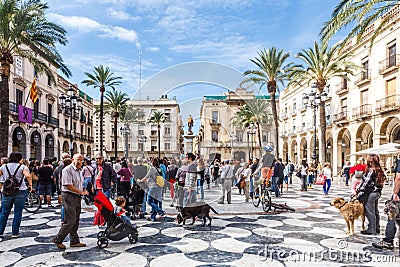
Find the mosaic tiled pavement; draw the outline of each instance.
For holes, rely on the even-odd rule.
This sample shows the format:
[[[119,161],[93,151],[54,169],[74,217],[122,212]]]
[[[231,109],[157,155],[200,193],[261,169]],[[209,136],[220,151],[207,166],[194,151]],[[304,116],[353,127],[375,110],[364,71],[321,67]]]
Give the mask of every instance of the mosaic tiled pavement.
[[[86,208],[81,217],[79,233],[82,242],[87,244],[87,248],[69,248],[65,251],[58,250],[50,241],[58,231],[60,223],[60,210],[53,208],[44,208],[35,214],[24,213],[21,229],[21,237],[17,239],[10,239],[11,225],[10,219],[0,246],[0,266],[158,266],[255,266],[398,266],[400,262],[398,244],[394,251],[378,250],[372,247],[371,243],[379,240],[380,236],[360,236],[361,223],[357,220],[355,229],[356,235],[350,238],[344,233],[345,224],[337,209],[329,206],[330,200],[334,197],[349,195],[349,188],[334,184],[329,197],[323,196],[321,187],[317,186],[307,192],[298,192],[298,185],[293,185],[283,198],[273,199],[278,203],[286,203],[292,207],[296,208],[296,212],[264,213],[261,208],[256,208],[250,203],[243,203],[243,197],[234,190],[232,204],[219,205],[214,202],[218,193],[217,187],[206,191],[206,199],[220,214],[212,214],[213,219],[211,227],[201,227],[198,221],[192,226],[181,227],[174,222],[176,211],[168,206],[168,200],[163,203],[168,215],[158,222],[149,222],[145,220],[135,220],[139,227],[139,242],[131,245],[127,238],[117,242],[111,241],[106,249],[99,249],[96,244],[97,240],[96,235],[99,231],[98,227],[92,226],[93,212]],[[380,212],[391,189],[387,186],[386,193],[380,200]],[[386,218],[381,211],[381,232],[384,233]]]

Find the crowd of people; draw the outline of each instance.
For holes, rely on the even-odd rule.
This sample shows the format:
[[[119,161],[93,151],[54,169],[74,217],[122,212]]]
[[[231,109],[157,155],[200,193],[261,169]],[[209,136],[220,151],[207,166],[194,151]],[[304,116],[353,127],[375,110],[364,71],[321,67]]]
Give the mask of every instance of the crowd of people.
[[[261,159],[247,160],[226,160],[214,159],[211,163],[189,152],[184,158],[153,158],[149,159],[143,158],[117,160],[113,163],[106,161],[101,154],[90,160],[77,153],[72,159],[69,154],[63,153],[60,162],[55,159],[45,159],[41,162],[24,160],[21,153],[15,152],[10,154],[9,158],[1,158],[0,177],[0,189],[7,179],[14,177],[21,183],[18,194],[14,196],[3,196],[0,217],[0,237],[3,233],[11,210],[14,206],[14,215],[12,227],[12,238],[18,238],[24,204],[28,191],[34,189],[39,193],[41,200],[47,202],[47,207],[52,208],[52,199],[57,195],[57,205],[61,205],[61,228],[53,241],[58,248],[65,249],[63,242],[66,236],[70,234],[70,247],[82,247],[86,245],[81,243],[77,234],[81,209],[82,196],[101,192],[109,199],[113,190],[117,193],[115,213],[126,221],[130,219],[125,213],[134,188],[140,189],[142,197],[139,203],[133,203],[140,208],[131,210],[142,219],[149,214],[148,221],[156,221],[164,216],[163,200],[168,192],[172,200],[171,206],[175,206],[179,210],[190,204],[204,201],[208,189],[217,186],[221,191],[218,204],[232,204],[232,191],[237,189],[239,194],[244,196],[244,202],[249,202],[250,199],[259,197],[259,186],[270,186],[276,197],[281,197],[293,182],[294,176],[299,178],[301,192],[312,188],[319,176],[323,177],[323,193],[328,196],[334,174],[329,163],[321,164],[314,161],[310,163],[304,160],[296,165],[289,161],[284,163],[281,158],[276,159],[272,153],[272,147],[264,147],[265,153]],[[381,168],[379,155],[369,155],[366,161],[361,157],[353,166],[347,161],[341,173],[347,186],[351,184],[351,198],[364,203],[366,216],[368,220],[368,228],[362,234],[368,235],[380,233],[380,219],[378,205],[385,179],[385,170]],[[393,240],[396,227],[394,222],[388,221],[384,240],[373,245],[382,248],[393,248]],[[398,201],[399,179],[395,182],[393,198]],[[400,174],[400,161],[398,161],[392,172]],[[147,206],[151,209],[147,213]]]

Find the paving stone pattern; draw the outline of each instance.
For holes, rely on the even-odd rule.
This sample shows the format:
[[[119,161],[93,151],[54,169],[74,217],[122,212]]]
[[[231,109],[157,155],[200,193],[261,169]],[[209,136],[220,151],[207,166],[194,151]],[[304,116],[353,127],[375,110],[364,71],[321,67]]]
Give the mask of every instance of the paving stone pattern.
[[[277,212],[263,213],[261,207],[255,208],[251,203],[244,203],[244,198],[234,190],[232,204],[219,205],[215,202],[219,193],[217,187],[206,191],[208,201],[220,214],[212,214],[212,226],[201,227],[199,220],[193,225],[180,226],[174,222],[176,211],[168,206],[168,200],[163,203],[168,215],[158,222],[143,220],[134,221],[140,226],[138,243],[130,244],[127,238],[117,242],[110,241],[107,248],[101,249],[96,246],[98,227],[92,225],[93,213],[88,206],[83,210],[79,232],[82,241],[88,245],[84,248],[71,248],[61,251],[52,244],[50,240],[57,233],[60,223],[60,210],[55,208],[43,208],[35,214],[24,213],[21,229],[21,237],[17,239],[10,239],[11,221],[10,219],[0,245],[0,266],[134,266],[186,266],[349,266],[400,266],[398,244],[394,251],[379,250],[372,247],[371,243],[379,240],[381,236],[364,236],[360,234],[361,222],[357,220],[355,228],[356,236],[348,237],[345,233],[345,223],[338,210],[328,204],[333,197],[347,197],[350,190],[346,187],[334,186],[329,197],[323,196],[320,186],[306,192],[298,192],[298,185],[293,185],[283,198],[273,199],[277,203],[286,203],[295,208],[296,212]],[[387,218],[381,213],[381,231],[383,234]],[[387,188],[387,194],[380,199],[380,212],[390,191]],[[355,255],[352,259],[344,255]],[[68,238],[63,244],[69,245]]]

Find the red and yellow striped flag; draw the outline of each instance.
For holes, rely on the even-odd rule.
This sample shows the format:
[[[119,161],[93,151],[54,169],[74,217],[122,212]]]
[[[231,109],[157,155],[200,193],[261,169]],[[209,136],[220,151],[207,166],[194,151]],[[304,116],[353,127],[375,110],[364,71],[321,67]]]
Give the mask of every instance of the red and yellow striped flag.
[[[36,102],[38,98],[37,94],[36,81],[36,77],[35,77],[30,88],[30,98],[34,104]]]

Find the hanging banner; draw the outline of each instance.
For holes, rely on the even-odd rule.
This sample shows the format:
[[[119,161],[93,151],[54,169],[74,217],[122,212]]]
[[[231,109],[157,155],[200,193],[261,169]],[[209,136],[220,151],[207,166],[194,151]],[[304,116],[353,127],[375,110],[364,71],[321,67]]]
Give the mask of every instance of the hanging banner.
[[[33,110],[27,107],[20,105],[18,105],[18,121],[21,122],[25,123],[32,124],[33,112]]]

